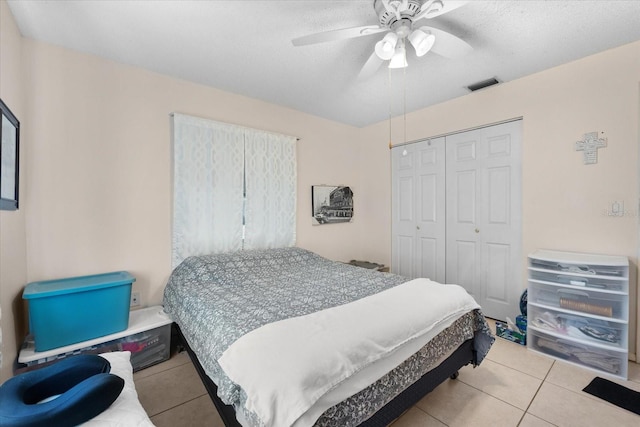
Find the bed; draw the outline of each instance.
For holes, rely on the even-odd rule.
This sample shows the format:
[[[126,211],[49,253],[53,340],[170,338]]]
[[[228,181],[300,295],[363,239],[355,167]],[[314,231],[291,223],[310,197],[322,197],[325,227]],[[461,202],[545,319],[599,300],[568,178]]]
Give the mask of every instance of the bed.
[[[458,285],[443,285],[424,279],[411,280],[391,273],[383,273],[329,260],[307,250],[292,248],[257,250],[186,258],[171,274],[164,292],[164,309],[172,319],[197,370],[226,426],[385,426],[444,380],[457,376],[458,369],[468,364],[479,365],[495,340],[477,303]]]

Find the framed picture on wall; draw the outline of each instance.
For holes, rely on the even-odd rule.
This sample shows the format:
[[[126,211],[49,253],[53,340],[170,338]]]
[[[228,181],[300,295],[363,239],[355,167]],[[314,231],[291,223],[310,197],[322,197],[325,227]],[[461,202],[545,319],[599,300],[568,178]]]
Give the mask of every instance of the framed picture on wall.
[[[318,225],[345,222],[351,222],[353,215],[353,193],[349,186],[345,186],[312,185],[312,221],[313,225]]]
[[[18,120],[2,100],[0,100],[0,205],[0,209],[5,210],[18,210],[19,169],[19,135],[20,125]]]

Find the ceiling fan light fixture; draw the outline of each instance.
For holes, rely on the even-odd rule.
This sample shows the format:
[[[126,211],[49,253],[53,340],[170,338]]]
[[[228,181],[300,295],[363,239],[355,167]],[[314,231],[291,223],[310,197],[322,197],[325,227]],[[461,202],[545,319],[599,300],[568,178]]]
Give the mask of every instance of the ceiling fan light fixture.
[[[435,42],[435,35],[431,33],[428,33],[420,29],[416,29],[407,37],[414,48],[417,56],[421,57],[431,50]]]
[[[395,69],[400,68],[404,68],[408,66],[406,59],[406,50],[403,42],[396,49],[393,55],[390,60],[388,68]]]
[[[398,43],[398,38],[397,34],[393,32],[388,32],[383,39],[376,43],[375,48],[376,55],[383,60],[388,60],[392,58],[395,52],[396,47]]]

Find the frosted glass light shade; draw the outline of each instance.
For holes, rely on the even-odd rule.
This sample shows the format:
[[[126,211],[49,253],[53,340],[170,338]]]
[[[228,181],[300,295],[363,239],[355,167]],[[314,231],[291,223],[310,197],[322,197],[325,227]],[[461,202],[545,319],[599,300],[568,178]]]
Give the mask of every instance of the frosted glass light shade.
[[[391,59],[388,68],[404,68],[408,66],[406,59],[406,50],[404,44],[397,47]]]
[[[383,39],[376,43],[375,48],[376,55],[383,60],[388,60],[392,58],[394,54],[398,40],[398,36],[393,32],[388,32]]]
[[[435,37],[432,33],[427,33],[420,29],[415,29],[408,37],[409,41],[413,46],[415,50],[418,57],[425,55],[433,46],[435,42]]]

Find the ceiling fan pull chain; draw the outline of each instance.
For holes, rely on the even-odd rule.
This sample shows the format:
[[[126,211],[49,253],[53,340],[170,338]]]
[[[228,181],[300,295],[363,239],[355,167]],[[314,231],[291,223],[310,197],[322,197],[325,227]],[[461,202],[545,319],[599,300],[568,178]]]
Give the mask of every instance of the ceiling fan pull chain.
[[[391,70],[392,69],[388,68],[388,74],[389,102],[389,143],[390,149],[392,146],[392,104],[393,94],[392,87]]]
[[[406,73],[407,69],[405,66],[403,69],[403,143],[407,143],[406,126],[406,97],[407,93],[406,86]]]

